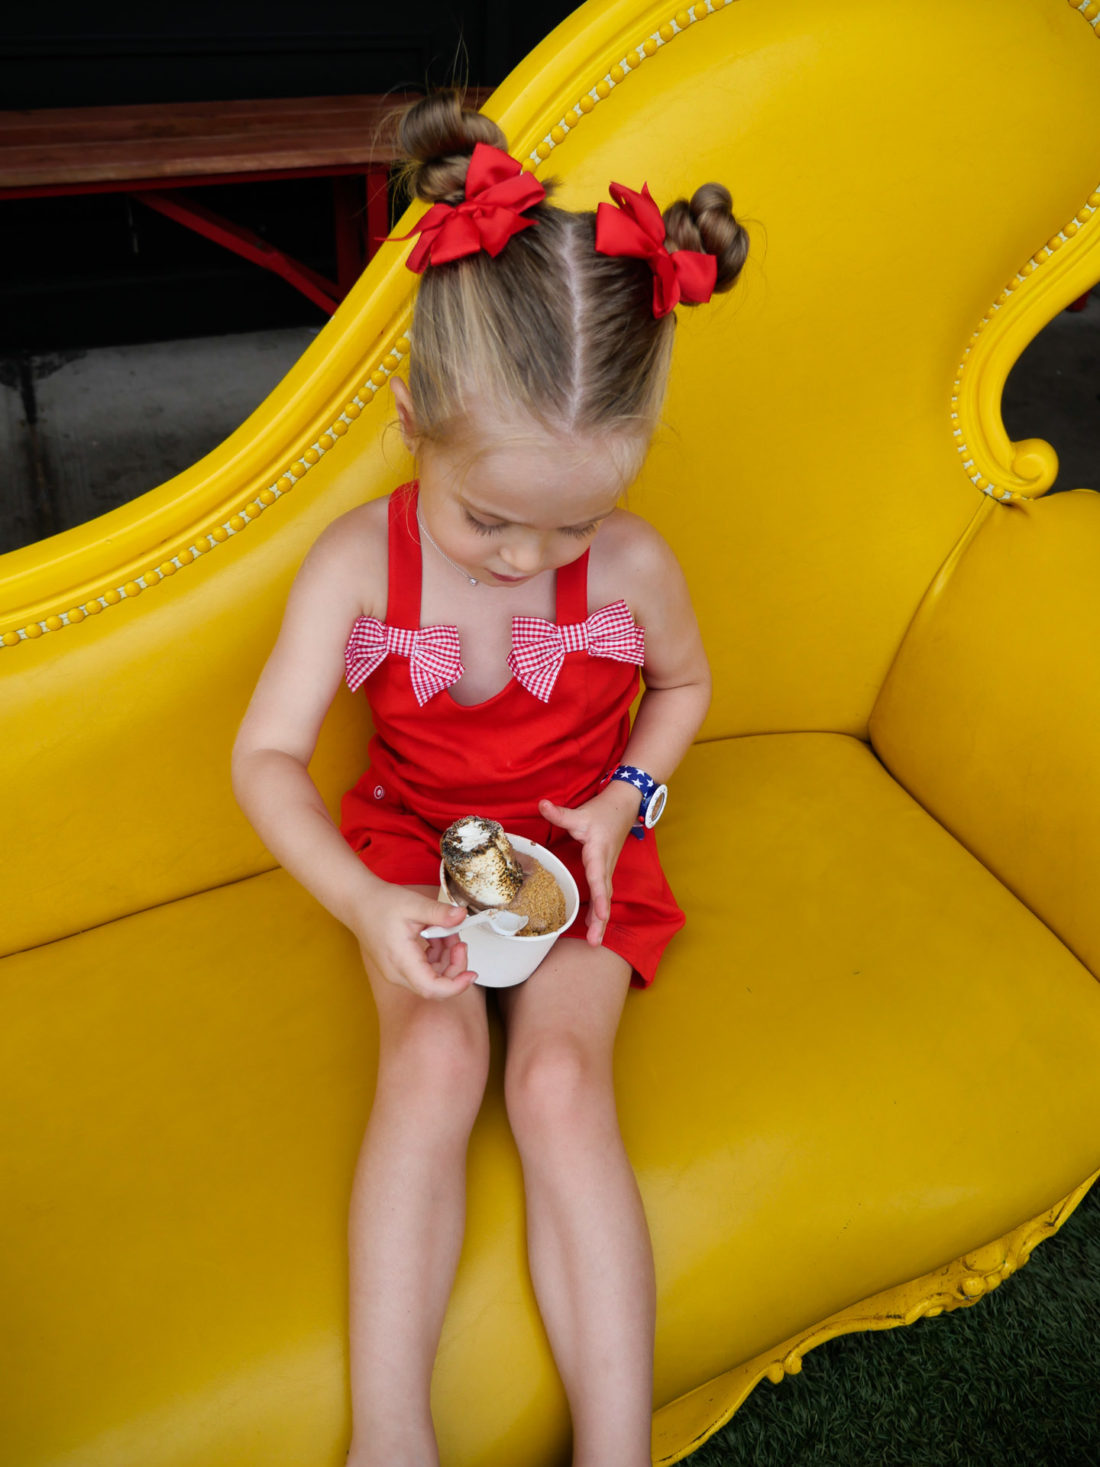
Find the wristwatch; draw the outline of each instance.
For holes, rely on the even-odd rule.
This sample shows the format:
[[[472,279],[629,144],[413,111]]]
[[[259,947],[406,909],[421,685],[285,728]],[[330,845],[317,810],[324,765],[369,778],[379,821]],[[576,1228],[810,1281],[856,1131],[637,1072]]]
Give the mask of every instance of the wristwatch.
[[[654,827],[664,811],[667,802],[668,790],[666,784],[658,784],[654,777],[631,765],[620,765],[605,778],[604,784],[617,780],[625,781],[640,791],[642,797],[638,817],[630,832],[639,839],[644,838],[645,831]]]

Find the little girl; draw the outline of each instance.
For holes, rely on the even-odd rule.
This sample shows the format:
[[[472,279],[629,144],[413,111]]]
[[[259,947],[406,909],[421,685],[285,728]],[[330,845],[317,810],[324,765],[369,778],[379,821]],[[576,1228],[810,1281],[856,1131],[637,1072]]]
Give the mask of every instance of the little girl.
[[[430,1375],[463,1237],[466,1145],[483,1097],[490,1058],[485,996],[458,936],[423,940],[421,928],[460,923],[466,911],[436,901],[440,834],[459,815],[480,814],[553,849],[576,876],[583,904],[578,919],[524,984],[497,992],[507,1036],[505,1103],[524,1169],[531,1279],[573,1416],[573,1467],[649,1467],[655,1291],[646,1215],[618,1130],[611,1055],[627,988],[651,984],[663,947],[684,921],[659,865],[653,830],[667,782],[696,734],[709,703],[709,672],[684,577],[671,549],[647,522],[615,506],[640,469],[663,402],[678,301],[695,305],[735,283],[749,243],[724,188],[712,182],[661,214],[649,196],[615,184],[595,214],[561,211],[510,156],[500,129],[449,93],[419,101],[403,117],[401,134],[417,196],[432,202],[408,262],[422,276],[413,320],[409,383],[391,382],[402,433],[418,464],[419,480],[340,516],[310,549],[290,593],[284,623],[237,736],[233,763],[236,797],[274,857],[356,935],[379,1014],[380,1056],[376,1093],[355,1176],[349,1219],[352,1435],[348,1467],[432,1467],[439,1462],[429,1407]],[[345,796],[338,830],[306,770],[325,714],[343,677],[368,696],[375,728],[367,772]],[[646,691],[630,727],[641,667]]]

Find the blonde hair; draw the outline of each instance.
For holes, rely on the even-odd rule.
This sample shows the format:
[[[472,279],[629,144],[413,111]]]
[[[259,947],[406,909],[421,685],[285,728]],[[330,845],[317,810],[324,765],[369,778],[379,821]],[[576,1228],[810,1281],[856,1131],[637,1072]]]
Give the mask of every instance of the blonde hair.
[[[483,252],[424,270],[415,303],[409,381],[418,438],[446,444],[463,435],[465,421],[476,403],[504,423],[527,418],[551,433],[616,435],[648,441],[657,423],[665,393],[675,325],[675,314],[653,318],[653,275],[644,261],[595,252],[595,213],[566,211],[549,202],[553,180],[546,182],[548,198],[524,214],[538,224],[514,236],[495,259]],[[403,176],[415,196],[429,202],[461,203],[471,152],[478,141],[507,150],[506,139],[495,122],[463,107],[459,93],[451,90],[419,100],[401,118],[398,137],[408,157]],[[732,215],[730,195],[722,185],[710,182],[664,211],[668,247],[710,252],[717,260],[717,291],[729,290],[736,280],[748,253],[748,234]]]

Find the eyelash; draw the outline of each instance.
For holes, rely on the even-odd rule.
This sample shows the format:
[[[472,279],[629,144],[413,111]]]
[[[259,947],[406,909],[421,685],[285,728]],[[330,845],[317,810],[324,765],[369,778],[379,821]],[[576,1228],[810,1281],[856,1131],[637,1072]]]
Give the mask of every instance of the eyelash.
[[[465,511],[465,517],[467,524],[478,533],[486,535],[494,534],[505,527],[502,525],[489,525],[477,519],[467,511]]]
[[[505,525],[489,525],[477,519],[467,511],[464,511],[466,520],[470,527],[480,534],[491,535],[504,529]],[[585,538],[593,533],[598,527],[598,523],[594,522],[586,526],[563,528],[562,533],[579,538]]]

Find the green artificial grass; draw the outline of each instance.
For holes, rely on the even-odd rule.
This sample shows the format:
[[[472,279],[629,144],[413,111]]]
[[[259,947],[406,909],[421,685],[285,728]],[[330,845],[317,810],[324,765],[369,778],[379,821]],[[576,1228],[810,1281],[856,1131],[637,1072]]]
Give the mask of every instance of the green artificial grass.
[[[968,1467],[1100,1467],[1100,1181],[1056,1234],[1039,1244],[1027,1265],[974,1305],[905,1327],[843,1335],[806,1354],[802,1372],[774,1386],[765,1378],[721,1431],[684,1461],[692,1467]]]

